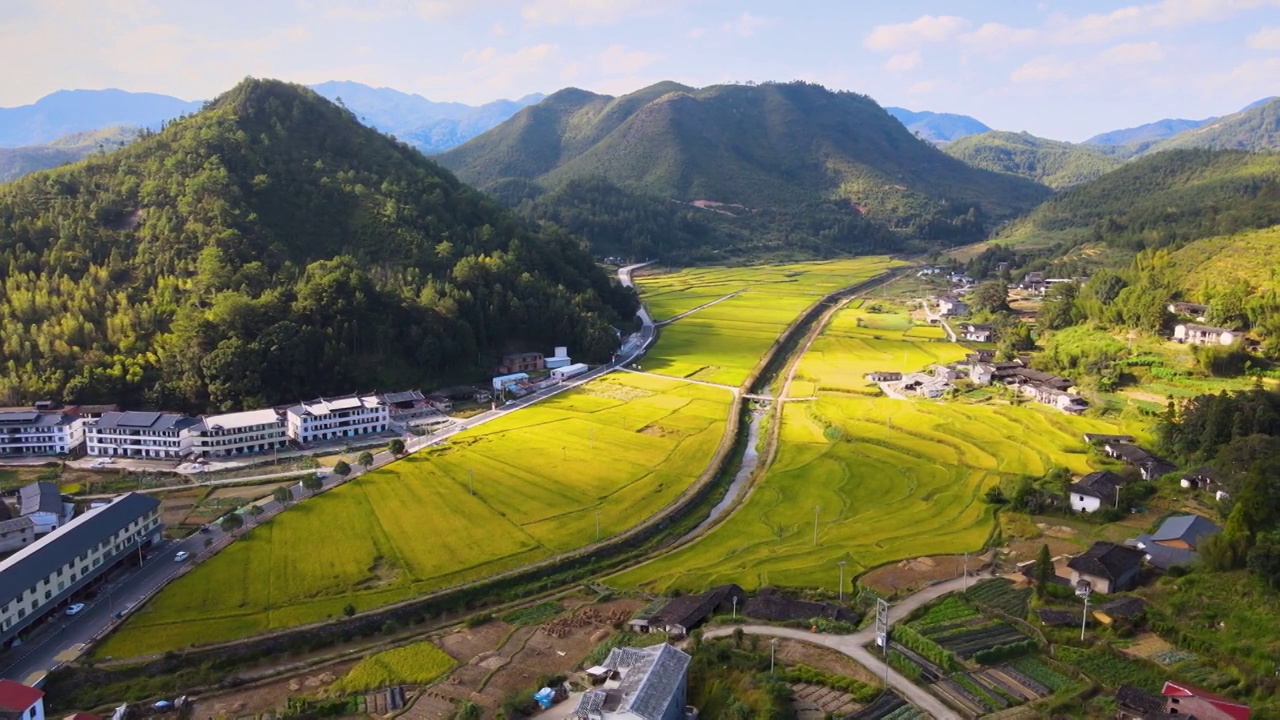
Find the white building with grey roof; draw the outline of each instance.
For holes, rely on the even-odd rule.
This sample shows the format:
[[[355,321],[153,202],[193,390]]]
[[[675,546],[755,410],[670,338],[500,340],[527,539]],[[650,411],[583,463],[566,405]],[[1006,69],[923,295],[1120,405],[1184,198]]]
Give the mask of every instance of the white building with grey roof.
[[[36,482],[22,487],[19,491],[19,515],[32,519],[35,533],[39,535],[49,533],[70,521],[74,513],[74,503],[67,501],[56,484],[48,482]]]
[[[201,458],[215,458],[269,452],[286,446],[288,442],[284,422],[273,408],[203,416],[190,430],[190,455]]]
[[[78,593],[97,581],[113,568],[161,540],[160,501],[144,494],[130,493],[85,513],[31,545],[0,562],[0,648],[9,647],[20,634],[60,608]]]
[[[593,675],[606,677],[604,684],[583,694],[572,717],[578,720],[682,720],[686,717],[687,673],[691,659],[689,655],[671,645],[662,644],[645,648],[622,647],[613,649],[602,665],[590,670]]]
[[[59,412],[43,412],[35,410],[20,409],[0,411],[0,455],[12,454],[19,455],[60,455],[72,453],[84,442],[83,422],[79,417]]]
[[[302,402],[286,410],[287,434],[301,444],[386,432],[390,422],[388,405],[378,396],[371,395],[365,396],[353,395],[345,397]]]
[[[192,429],[201,421],[181,414],[144,411],[108,412],[97,418],[85,422],[86,447],[89,455],[165,459],[185,458],[190,452],[192,441]]]

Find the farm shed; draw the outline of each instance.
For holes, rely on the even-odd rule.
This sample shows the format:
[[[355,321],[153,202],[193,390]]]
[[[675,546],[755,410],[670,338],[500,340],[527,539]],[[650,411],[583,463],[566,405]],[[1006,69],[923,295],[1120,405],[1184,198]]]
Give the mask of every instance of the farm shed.
[[[555,380],[565,380],[588,372],[589,368],[586,364],[580,363],[577,363],[556,369],[551,371],[551,378]]]
[[[1105,625],[1111,625],[1117,621],[1131,621],[1143,615],[1146,608],[1146,603],[1143,599],[1135,597],[1124,597],[1099,606],[1093,611],[1092,615]]]
[[[1142,550],[1104,541],[1097,541],[1090,549],[1068,561],[1067,565],[1071,572],[1072,583],[1088,582],[1095,591],[1106,594],[1132,589],[1136,584],[1145,554]]]
[[[529,380],[529,374],[522,372],[497,376],[492,379],[492,386],[495,391],[501,391],[518,384]]]
[[[1042,608],[1036,611],[1039,619],[1042,625],[1053,627],[1073,626],[1079,623],[1080,619],[1080,615],[1071,611]]]
[[[650,627],[663,629],[671,635],[683,636],[716,612],[730,612],[734,604],[734,597],[738,607],[742,609],[746,600],[746,593],[736,584],[717,586],[704,594],[685,596],[674,598],[649,620]]]

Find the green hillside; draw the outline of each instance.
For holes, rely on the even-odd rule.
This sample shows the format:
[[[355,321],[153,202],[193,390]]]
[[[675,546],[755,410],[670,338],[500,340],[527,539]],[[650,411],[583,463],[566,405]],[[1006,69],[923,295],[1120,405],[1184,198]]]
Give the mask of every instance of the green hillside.
[[[1280,154],[1217,150],[1170,150],[1132,161],[1097,179],[1058,194],[1004,230],[994,242],[1040,246],[1089,243],[1103,243],[1129,252],[1280,224]]]
[[[132,142],[138,136],[138,128],[115,126],[96,130],[80,132],[68,135],[43,145],[9,148],[0,148],[0,183],[8,182],[31,173],[72,163],[97,152],[108,152]]]
[[[1193,148],[1248,150],[1258,151],[1271,150],[1280,150],[1280,97],[1233,114],[1215,119],[1202,126],[1181,132],[1150,147],[1146,152],[1151,153],[1167,150]]]
[[[1268,293],[1280,289],[1280,225],[1269,228],[1247,231],[1227,236],[1202,239],[1181,247],[1169,254],[1169,263],[1174,275],[1178,277],[1182,288],[1194,297],[1204,296],[1207,290],[1224,290],[1240,282],[1260,293]]]
[[[673,83],[661,83],[617,99],[574,89],[560,91],[461,147],[436,157],[440,162],[480,188],[490,188],[509,178],[531,180],[553,189],[578,178],[602,178],[625,190],[661,199],[688,202],[702,200],[741,205],[751,212],[784,210],[817,200],[847,203],[846,216],[863,215],[907,238],[928,238],[954,243],[979,239],[990,225],[1026,211],[1048,195],[1048,189],[1029,181],[968,166],[914,136],[870,98],[803,83],[713,86],[696,90]]]
[[[1095,147],[1041,138],[1025,133],[992,131],[961,138],[943,147],[944,152],[976,167],[1019,176],[1044,184],[1052,188],[1061,189],[1092,180],[1119,166],[1122,162]]]
[[[635,299],[596,267],[580,242],[554,229],[536,231],[410,148],[359,124],[352,114],[300,86],[248,79],[200,112],[111,154],[0,186],[0,358],[0,395],[6,403],[46,397],[200,409],[275,404],[323,393],[430,383],[479,371],[506,349],[570,345],[583,360],[606,359],[618,343],[612,326],[634,310]]]

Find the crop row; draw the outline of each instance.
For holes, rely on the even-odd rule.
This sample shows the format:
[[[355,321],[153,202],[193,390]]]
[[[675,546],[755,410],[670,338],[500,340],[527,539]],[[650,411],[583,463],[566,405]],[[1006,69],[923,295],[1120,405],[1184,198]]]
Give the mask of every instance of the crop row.
[[[1045,687],[1051,692],[1055,692],[1063,688],[1075,684],[1073,680],[1045,664],[1038,656],[1028,656],[1011,661],[1005,667]]]
[[[1031,589],[1015,589],[1011,581],[1006,578],[997,578],[985,581],[968,590],[966,597],[982,605],[991,607],[1017,617],[1026,616]]]
[[[978,616],[980,614],[971,605],[954,596],[948,596],[929,608],[925,613],[911,623],[915,627],[923,629],[927,627]]]
[[[1153,669],[1137,661],[1128,659],[1105,649],[1085,649],[1063,646],[1055,650],[1058,659],[1076,668],[1098,682],[1110,688],[1114,688],[1124,684],[1134,685],[1155,692],[1163,685],[1163,677]]]

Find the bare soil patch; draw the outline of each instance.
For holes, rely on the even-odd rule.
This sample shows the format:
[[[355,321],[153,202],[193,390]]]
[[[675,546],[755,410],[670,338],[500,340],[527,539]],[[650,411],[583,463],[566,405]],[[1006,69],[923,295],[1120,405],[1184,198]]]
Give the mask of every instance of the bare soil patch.
[[[201,696],[194,701],[190,717],[194,720],[219,720],[250,716],[284,707],[289,697],[315,693],[349,671],[359,661],[351,660],[316,669],[306,673],[284,678],[255,687],[241,689],[222,694]]]
[[[777,657],[785,665],[804,664],[827,673],[850,677],[869,684],[877,684],[879,681],[874,673],[848,657],[832,649],[792,639],[782,639],[777,645]]]
[[[935,582],[959,577],[963,571],[963,556],[940,555],[908,559],[872,570],[861,578],[860,583],[880,593],[887,595],[915,590]],[[982,565],[982,560],[972,556],[969,560],[969,571],[974,571]]]

